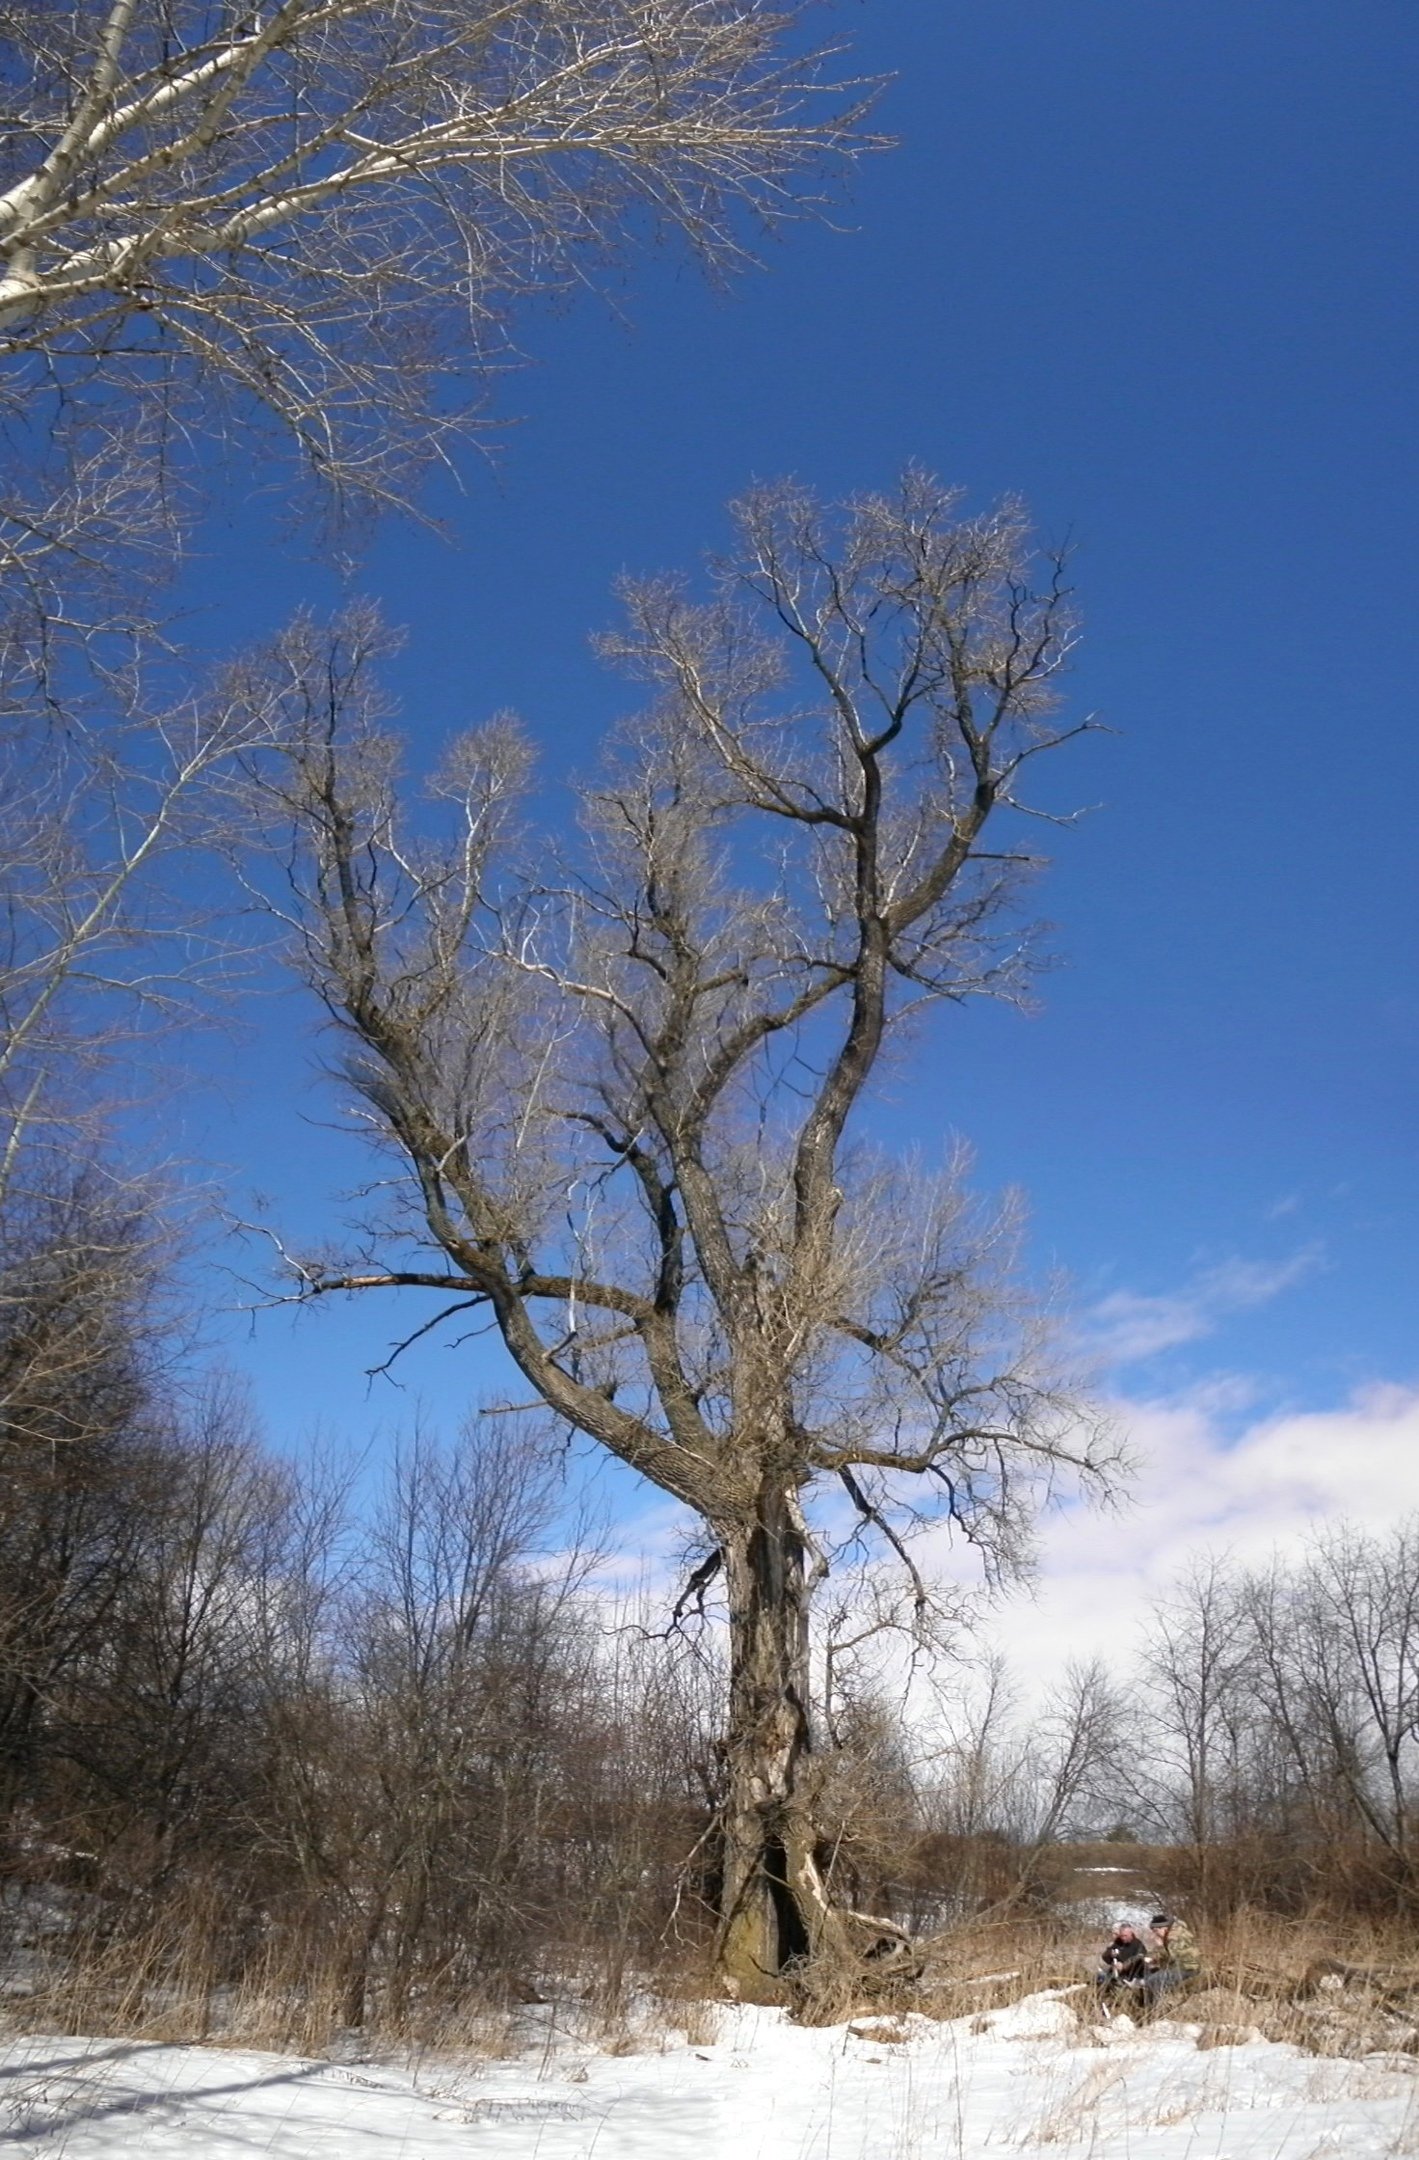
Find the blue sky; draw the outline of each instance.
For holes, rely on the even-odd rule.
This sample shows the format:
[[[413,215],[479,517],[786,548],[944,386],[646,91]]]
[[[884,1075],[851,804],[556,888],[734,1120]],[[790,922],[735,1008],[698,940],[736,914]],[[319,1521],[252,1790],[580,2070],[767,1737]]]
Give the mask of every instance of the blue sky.
[[[726,294],[672,254],[631,262],[611,297],[527,314],[516,327],[528,365],[493,388],[504,421],[495,459],[470,458],[463,495],[440,500],[451,538],[388,526],[356,577],[409,632],[396,677],[417,755],[491,708],[517,706],[544,747],[549,785],[577,766],[626,695],[587,650],[618,571],[687,565],[723,536],[722,504],[751,478],[793,472],[833,494],[883,482],[913,456],[983,500],[1018,490],[1050,539],[1072,534],[1086,633],[1071,696],[1108,722],[1059,782],[1094,813],[1058,840],[1039,898],[1061,961],[1032,1016],[985,1008],[945,1016],[877,1113],[879,1131],[928,1146],[957,1131],[975,1144],[980,1182],[1029,1194],[1037,1260],[1071,1275],[1084,1332],[1113,1359],[1112,1383],[1128,1403],[1201,1402],[1219,1453],[1279,1415],[1324,1415],[1378,1384],[1417,1386],[1416,1275],[1416,694],[1410,647],[1415,600],[1419,18],[1410,0],[1187,1],[867,0],[823,11],[863,73],[891,75],[879,117],[898,147],[865,162],[829,220],[790,227]],[[298,1009],[278,999],[183,1110],[182,1146],[270,1196],[273,1218],[309,1230],[361,1167],[333,1134]],[[367,1309],[231,1331],[275,1438],[293,1446],[318,1414],[341,1428],[388,1429],[409,1399],[367,1396],[359,1376],[386,1318]],[[220,646],[274,626],[300,593],[329,598],[332,576],[273,546],[259,509],[212,521],[187,586],[205,638]],[[490,1370],[475,1353],[430,1352],[409,1375],[441,1415],[475,1395]]]

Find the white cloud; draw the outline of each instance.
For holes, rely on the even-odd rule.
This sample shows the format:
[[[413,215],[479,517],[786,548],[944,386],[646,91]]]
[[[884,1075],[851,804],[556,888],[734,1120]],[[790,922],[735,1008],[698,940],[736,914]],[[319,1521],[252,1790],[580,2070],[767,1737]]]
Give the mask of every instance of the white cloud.
[[[1265,1304],[1313,1271],[1321,1259],[1320,1248],[1310,1244],[1279,1263],[1265,1263],[1233,1258],[1197,1273],[1180,1291],[1152,1296],[1123,1290],[1109,1294],[1090,1310],[1084,1336],[1086,1349],[1109,1365],[1130,1364],[1211,1334],[1228,1315]]]
[[[1296,1551],[1315,1530],[1342,1517],[1362,1528],[1380,1532],[1419,1507],[1419,1387],[1372,1386],[1338,1409],[1262,1417],[1236,1436],[1221,1422],[1234,1400],[1210,1388],[1175,1403],[1121,1402],[1116,1412],[1140,1463],[1128,1502],[1109,1513],[1073,1506],[1054,1513],[1043,1525],[1038,1593],[1002,1609],[994,1626],[1002,1646],[1025,1673],[1056,1670],[1070,1657],[1126,1656],[1142,1619],[1195,1552],[1230,1552],[1242,1562],[1263,1562],[1274,1552]]]
[[[1138,1466],[1128,1492],[1109,1510],[1073,1503],[1050,1510],[1040,1524],[1039,1574],[1032,1593],[1019,1593],[993,1610],[984,1633],[1005,1652],[1017,1677],[1030,1693],[1047,1686],[1069,1660],[1098,1656],[1126,1668],[1146,1617],[1194,1556],[1212,1551],[1251,1565],[1300,1550],[1316,1531],[1343,1518],[1364,1530],[1382,1532],[1419,1507],[1419,1385],[1373,1384],[1332,1409],[1261,1413],[1256,1386],[1243,1375],[1218,1374],[1179,1397],[1119,1397],[1111,1408]],[[609,1629],[632,1624],[662,1630],[688,1575],[686,1550],[697,1529],[689,1512],[658,1496],[619,1515],[614,1548],[594,1578]],[[980,1581],[974,1557],[939,1533],[918,1554],[961,1590]]]

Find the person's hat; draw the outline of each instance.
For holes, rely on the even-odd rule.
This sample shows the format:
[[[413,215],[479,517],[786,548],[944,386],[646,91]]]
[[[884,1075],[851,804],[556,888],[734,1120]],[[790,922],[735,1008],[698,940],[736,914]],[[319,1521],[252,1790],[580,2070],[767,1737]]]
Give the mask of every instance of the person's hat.
[[[1167,1927],[1173,1924],[1172,1917],[1165,1913],[1157,1913],[1152,1916],[1149,1924],[1151,1928]]]

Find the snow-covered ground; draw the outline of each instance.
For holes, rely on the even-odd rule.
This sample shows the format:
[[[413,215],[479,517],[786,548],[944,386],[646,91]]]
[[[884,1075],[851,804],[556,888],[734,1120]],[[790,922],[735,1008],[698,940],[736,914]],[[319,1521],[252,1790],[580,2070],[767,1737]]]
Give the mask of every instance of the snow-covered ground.
[[[640,2053],[611,2055],[565,2041],[519,2060],[419,2067],[348,2066],[222,2049],[29,2036],[0,2041],[0,2146],[7,2154],[76,2160],[429,2160],[843,2160],[962,2160],[989,2152],[1064,2160],[1073,2152],[1177,2160],[1387,2160],[1419,2152],[1419,2059],[1321,2060],[1267,2041],[1198,2049],[1195,2025],[1081,2031],[1065,2001],[1040,1995],[978,2019],[801,2030],[772,2010],[720,2010],[712,2042],[665,2036]]]

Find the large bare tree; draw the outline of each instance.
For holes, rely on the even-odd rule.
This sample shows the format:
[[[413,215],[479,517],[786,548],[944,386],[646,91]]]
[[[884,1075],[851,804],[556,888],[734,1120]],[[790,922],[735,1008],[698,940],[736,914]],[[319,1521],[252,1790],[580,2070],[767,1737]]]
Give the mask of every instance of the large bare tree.
[[[1026,949],[1008,904],[1030,861],[1021,846],[1025,775],[1080,730],[1055,719],[1055,682],[1073,638],[1060,564],[1035,562],[1018,505],[965,519],[955,496],[913,471],[896,492],[827,512],[794,486],[757,491],[737,508],[738,549],[703,606],[672,581],[627,588],[628,626],[607,649],[651,688],[651,704],[612,743],[606,776],[585,791],[579,843],[518,839],[515,819],[528,757],[505,722],[451,744],[433,787],[443,830],[407,831],[372,675],[378,633],[356,618],[331,643],[301,624],[252,681],[258,703],[283,684],[285,763],[261,782],[286,839],[280,905],[340,1039],[342,1068],[371,1133],[405,1165],[404,1208],[347,1252],[298,1259],[297,1295],[417,1288],[434,1301],[418,1332],[486,1313],[536,1398],[696,1513],[706,1529],[699,1588],[722,1570],[732,1643],[724,1751],[722,1964],[745,1989],[771,1989],[790,1960],[853,1953],[855,1920],[834,1908],[818,1853],[808,1611],[837,1535],[876,1536],[926,1599],[911,1532],[949,1525],[1003,1572],[1022,1561],[1033,1507],[1054,1478],[1104,1475],[1111,1443],[1059,1378],[1040,1311],[1017,1273],[1010,1219],[972,1206],[950,1166],[898,1159],[851,1132],[891,1051],[930,1005],[1018,988]]]

